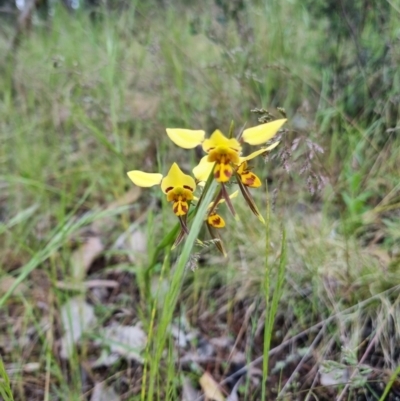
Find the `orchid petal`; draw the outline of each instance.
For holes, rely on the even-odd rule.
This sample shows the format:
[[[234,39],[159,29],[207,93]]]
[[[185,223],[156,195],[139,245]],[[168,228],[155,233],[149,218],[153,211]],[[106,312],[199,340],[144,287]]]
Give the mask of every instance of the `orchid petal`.
[[[136,170],[134,170],[127,173],[128,176],[134,184],[140,187],[151,187],[155,185],[159,185],[160,184],[163,177],[162,174],[156,173],[147,173],[142,171]]]
[[[208,177],[209,177],[213,170],[213,166],[216,164],[213,162],[208,162],[208,156],[206,156],[202,158],[197,166],[193,168],[192,172],[196,179],[200,181],[207,181]]]
[[[205,139],[202,146],[204,151],[208,153],[208,152],[214,148],[219,147],[223,147],[230,148],[238,153],[241,149],[240,143],[234,138],[228,138],[222,134],[223,133],[219,130],[215,130],[213,134],[211,135],[209,139]]]
[[[251,145],[258,145],[262,144],[266,142],[276,135],[278,131],[288,119],[280,119],[264,124],[263,124],[244,130],[242,137],[243,141]]]
[[[199,145],[204,141],[205,131],[201,130],[178,129],[176,128],[167,128],[166,130],[167,134],[173,143],[174,142],[177,146],[185,149],[189,149],[194,148]]]
[[[229,181],[233,173],[233,169],[231,165],[230,164],[226,164],[218,163],[218,161],[215,165],[214,172],[214,178],[215,178],[217,182],[225,183]]]
[[[162,192],[166,193],[175,188],[178,187],[186,189],[194,193],[196,187],[195,180],[191,176],[184,174],[176,163],[173,163],[167,175],[162,179],[161,186]]]
[[[240,164],[241,164],[245,161],[251,160],[252,159],[266,152],[270,151],[278,146],[280,142],[278,141],[267,147],[259,149],[260,150],[255,151],[248,155],[244,157],[240,157]]]
[[[211,214],[207,219],[207,223],[213,227],[216,228],[222,228],[226,225],[224,220],[221,215],[215,214]]]
[[[242,173],[240,176],[242,182],[245,186],[253,188],[257,188],[261,186],[262,185],[261,181],[253,172],[249,171]]]

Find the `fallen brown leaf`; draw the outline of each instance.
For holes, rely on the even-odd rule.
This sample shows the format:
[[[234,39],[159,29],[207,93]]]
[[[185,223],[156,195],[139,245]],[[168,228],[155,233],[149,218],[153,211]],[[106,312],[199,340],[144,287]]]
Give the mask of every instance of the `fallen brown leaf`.
[[[219,389],[219,385],[218,384],[211,375],[207,372],[205,372],[202,376],[199,381],[201,387],[204,393],[207,400],[211,401],[225,401],[225,398]]]
[[[104,251],[104,247],[102,242],[98,236],[94,236],[87,239],[85,243],[72,253],[70,264],[71,264],[72,275],[79,283],[85,277],[86,273],[92,264],[95,259]]]

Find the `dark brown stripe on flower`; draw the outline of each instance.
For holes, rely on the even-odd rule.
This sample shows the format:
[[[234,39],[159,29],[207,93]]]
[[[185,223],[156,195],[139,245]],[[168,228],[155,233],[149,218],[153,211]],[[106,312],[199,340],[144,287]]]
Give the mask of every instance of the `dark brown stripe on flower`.
[[[245,178],[245,184],[249,186],[253,185],[256,179],[256,178],[253,174],[252,176],[248,177]]]
[[[220,217],[215,217],[213,218],[212,219],[213,223],[218,226],[220,225],[221,221]]]
[[[172,187],[168,187],[167,189],[166,187],[165,193],[167,193],[174,188]]]

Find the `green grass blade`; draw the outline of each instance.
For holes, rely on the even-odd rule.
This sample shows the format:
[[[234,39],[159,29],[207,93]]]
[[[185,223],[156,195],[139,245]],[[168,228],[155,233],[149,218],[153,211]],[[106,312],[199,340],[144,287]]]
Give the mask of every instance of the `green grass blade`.
[[[168,336],[166,334],[168,331],[168,327],[172,320],[174,311],[176,306],[186,269],[186,266],[192,252],[193,247],[204,221],[208,206],[212,199],[217,185],[216,181],[213,181],[202,202],[198,208],[196,215],[194,219],[188,236],[184,244],[178,261],[171,277],[169,289],[165,297],[164,306],[160,314],[157,328],[154,339],[154,349],[153,356],[149,362],[150,366],[150,370],[148,391],[146,399],[150,401],[154,400],[154,394],[159,377],[161,376],[160,367],[162,356]],[[165,393],[168,389],[165,382],[163,383]]]
[[[266,260],[264,286],[264,294],[266,305],[266,313],[264,333],[263,344],[263,379],[261,399],[266,401],[266,388],[268,373],[269,354],[274,323],[275,318],[278,308],[279,301],[281,297],[285,274],[285,269],[287,257],[286,238],[286,232],[284,228],[283,229],[279,262],[275,289],[272,296],[272,300],[270,300],[271,280],[271,267],[269,263],[270,247],[270,214],[269,201],[267,205],[266,232],[266,241],[265,256]]]
[[[383,401],[385,400],[398,376],[400,373],[400,366],[398,366],[391,376],[386,386],[382,395],[379,399],[379,401]]]
[[[0,356],[0,394],[3,400],[6,401],[14,401],[9,378],[4,366],[2,358]]]

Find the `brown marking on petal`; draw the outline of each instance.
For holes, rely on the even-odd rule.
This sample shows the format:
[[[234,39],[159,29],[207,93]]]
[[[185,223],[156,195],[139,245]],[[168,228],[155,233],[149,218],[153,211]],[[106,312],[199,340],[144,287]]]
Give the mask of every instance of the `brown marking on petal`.
[[[225,223],[221,216],[220,216],[216,214],[213,214],[209,216],[207,220],[208,224],[216,228],[221,228],[225,227]]]
[[[181,204],[181,209],[183,213],[184,211],[184,214],[186,214],[188,210],[188,204],[187,206],[186,202],[182,203]]]
[[[232,169],[229,164],[222,164],[224,165],[220,165],[220,175],[217,179],[217,181],[221,182],[225,182],[229,181],[229,180],[232,175]]]
[[[214,177],[217,179],[221,178],[220,177],[220,170],[218,170],[214,172]]]
[[[221,222],[221,219],[219,217],[216,217],[212,218],[212,221],[214,225],[219,226]]]
[[[231,169],[226,169],[225,168],[224,173],[225,176],[230,178],[232,176],[232,172]]]
[[[183,188],[187,189],[193,192],[194,189],[187,185],[184,185]]]
[[[171,189],[172,191],[173,187],[169,187],[165,189],[165,193],[168,193]]]
[[[245,185],[250,186],[252,186],[256,180],[256,177],[254,175],[250,175],[252,176],[245,177]]]
[[[178,216],[185,216],[188,210],[188,204],[184,201],[178,200],[176,201],[175,201],[173,205],[173,209],[174,213]]]

